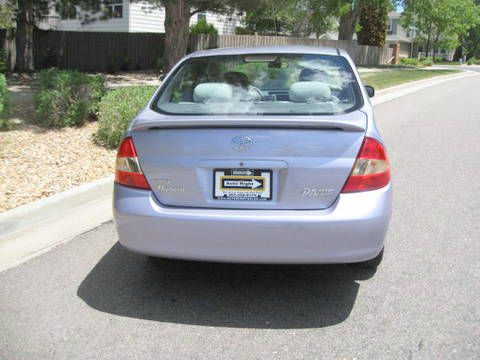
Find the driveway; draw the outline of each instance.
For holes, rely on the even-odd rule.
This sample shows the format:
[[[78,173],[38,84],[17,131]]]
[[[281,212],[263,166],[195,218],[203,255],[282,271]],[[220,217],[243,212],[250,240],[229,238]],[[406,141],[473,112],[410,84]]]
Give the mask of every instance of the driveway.
[[[156,261],[128,252],[118,245],[113,223],[108,223],[16,268],[0,273],[0,359],[140,359],[205,358],[274,359],[278,358],[359,359],[475,359],[480,353],[480,184],[480,108],[478,104],[480,77],[475,76],[441,84],[375,107],[378,123],[388,145],[394,171],[394,214],[388,236],[384,262],[377,272],[359,271],[347,266],[271,266],[215,264],[174,261]]]

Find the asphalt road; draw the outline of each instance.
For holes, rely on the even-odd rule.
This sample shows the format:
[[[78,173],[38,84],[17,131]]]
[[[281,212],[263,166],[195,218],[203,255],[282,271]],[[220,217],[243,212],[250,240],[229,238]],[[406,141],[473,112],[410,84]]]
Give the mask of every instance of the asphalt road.
[[[378,106],[376,110],[379,125],[388,144],[394,171],[394,214],[388,236],[384,263],[376,273],[355,270],[347,266],[272,266],[213,264],[168,261],[153,263],[141,256],[127,252],[118,245],[113,225],[108,223],[16,268],[0,273],[0,359],[70,359],[219,358],[268,359],[272,358],[365,359],[471,359],[480,357],[480,185],[480,76],[448,82]]]

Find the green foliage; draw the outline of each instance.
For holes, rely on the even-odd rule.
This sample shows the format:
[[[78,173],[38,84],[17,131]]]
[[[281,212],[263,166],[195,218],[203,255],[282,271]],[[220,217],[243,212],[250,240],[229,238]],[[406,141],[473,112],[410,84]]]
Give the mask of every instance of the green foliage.
[[[98,116],[99,126],[96,136],[96,140],[101,144],[110,148],[117,148],[131,121],[140,110],[145,107],[156,89],[154,86],[135,86],[133,87],[128,87],[115,90],[109,92],[105,95],[100,103]]]
[[[255,33],[252,30],[248,29],[245,27],[238,26],[236,27],[235,28],[235,34],[238,35],[252,35]]]
[[[6,60],[6,52],[4,48],[0,49],[0,73],[4,74],[5,73],[7,69]]]
[[[406,66],[419,66],[420,64],[419,60],[415,58],[401,58],[400,60],[400,64]]]
[[[415,26],[417,33],[417,40],[424,41],[427,47],[427,53],[429,53],[431,48],[442,48],[453,49],[459,45],[459,39],[466,35],[469,29],[479,23],[480,19],[479,9],[475,4],[473,0],[404,0],[404,12],[402,16],[402,25],[407,28]]]
[[[468,34],[463,38],[463,42],[462,45],[464,46],[466,53],[467,57],[480,57],[480,24],[475,25],[477,26],[470,28]],[[477,10],[478,8],[480,12],[480,5],[477,5]]]
[[[218,34],[218,32],[216,28],[215,28],[213,24],[208,24],[206,20],[207,19],[201,18],[197,23],[191,26],[190,27],[190,33],[195,34],[207,34],[214,35]]]
[[[432,61],[434,60],[430,57],[421,57],[420,59],[412,58],[401,58],[400,60],[400,64],[406,66],[432,66],[434,62]]]
[[[98,105],[105,92],[105,86],[103,77],[99,76],[92,76],[78,71],[49,69],[43,70],[39,73],[38,90],[34,97],[37,120],[39,124],[49,127],[77,126],[82,125],[89,116],[95,116],[98,110]]]
[[[476,58],[472,57],[473,58],[470,58],[467,62],[468,65],[480,65],[480,58]]]
[[[258,2],[257,7],[247,12],[244,22],[244,28],[247,33],[272,34],[281,34],[297,36],[307,36],[313,33],[319,36],[335,28],[335,18],[338,14],[339,8],[339,2],[335,0],[264,0]]]
[[[420,60],[420,65],[425,66],[433,66],[434,62],[432,57],[421,57]]]
[[[431,66],[435,63],[431,57],[421,57],[420,59],[412,58],[401,58],[400,60],[400,64],[406,66]]]
[[[6,78],[5,79],[5,75],[1,74],[0,75],[0,130],[4,130],[8,128],[9,126],[9,96]]]
[[[358,43],[362,45],[367,45],[383,47],[385,45],[386,33],[386,22],[390,5],[390,4],[384,1],[382,3],[370,2],[365,2],[361,8],[359,23],[360,29],[357,35]]]
[[[13,19],[14,19],[15,8],[12,4],[7,1],[4,1],[0,7],[0,29],[10,29],[14,27],[14,23]]]

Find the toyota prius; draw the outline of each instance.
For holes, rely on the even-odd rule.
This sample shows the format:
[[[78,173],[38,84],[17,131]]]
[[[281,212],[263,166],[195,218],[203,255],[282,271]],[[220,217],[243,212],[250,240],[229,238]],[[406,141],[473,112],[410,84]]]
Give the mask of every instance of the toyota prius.
[[[356,263],[365,267],[376,267],[382,260],[384,241],[391,213],[392,191],[389,162],[383,141],[376,127],[369,96],[373,96],[373,88],[363,85],[353,62],[344,50],[314,47],[256,47],[254,48],[218,49],[192,53],[180,61],[168,74],[146,107],[133,119],[118,149],[114,190],[114,217],[120,243],[127,249],[150,256],[208,261],[256,263]]]

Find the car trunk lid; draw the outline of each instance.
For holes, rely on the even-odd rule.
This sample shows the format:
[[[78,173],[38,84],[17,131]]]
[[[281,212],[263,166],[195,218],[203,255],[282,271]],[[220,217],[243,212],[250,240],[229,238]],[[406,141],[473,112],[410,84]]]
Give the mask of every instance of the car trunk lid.
[[[258,119],[207,118],[203,120],[196,117],[154,119],[150,118],[135,121],[130,131],[138,154],[140,165],[158,201],[168,206],[211,208],[278,209],[325,209],[333,204],[349,175],[365,135],[366,119],[364,112],[358,111],[341,116],[317,117],[274,119],[262,117]],[[269,187],[261,197],[245,199],[218,196],[218,184],[220,180],[224,186]]]

